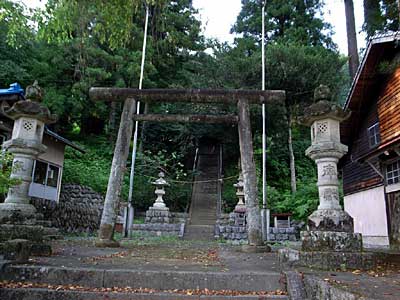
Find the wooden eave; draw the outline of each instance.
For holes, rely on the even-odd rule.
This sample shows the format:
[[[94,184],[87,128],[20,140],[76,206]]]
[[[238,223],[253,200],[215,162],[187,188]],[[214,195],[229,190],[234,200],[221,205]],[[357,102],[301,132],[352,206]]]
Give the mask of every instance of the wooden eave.
[[[361,163],[371,159],[376,158],[380,156],[384,153],[388,151],[398,151],[400,148],[400,136],[397,136],[397,137],[389,141],[384,144],[379,145],[379,146],[367,154],[357,158],[357,161]]]
[[[345,103],[344,108],[350,110],[352,113],[350,118],[341,124],[341,139],[344,144],[349,145],[351,144],[353,136],[357,133],[360,123],[363,119],[364,113],[368,108],[371,101],[377,101],[377,93],[382,83],[385,79],[383,75],[378,73],[378,67],[380,62],[385,59],[389,59],[393,57],[394,53],[400,51],[395,48],[395,43],[400,41],[400,31],[374,37],[369,42],[365,54],[354,79]]]

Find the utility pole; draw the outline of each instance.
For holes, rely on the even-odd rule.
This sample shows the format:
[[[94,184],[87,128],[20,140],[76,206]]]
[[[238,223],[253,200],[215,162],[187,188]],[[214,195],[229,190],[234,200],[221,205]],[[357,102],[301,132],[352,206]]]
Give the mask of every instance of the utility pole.
[[[135,166],[136,157],[137,149],[138,131],[139,127],[139,121],[135,121],[135,128],[133,140],[133,147],[131,161],[130,180],[129,184],[128,205],[127,211],[125,213],[125,228],[124,233],[125,237],[130,236],[132,228],[134,216],[133,197],[133,190]],[[144,70],[146,53],[147,39],[148,22],[149,14],[149,8],[146,3],[146,11],[144,33],[142,53],[141,68],[139,82],[139,90],[141,90],[143,84]],[[136,116],[140,114],[140,102],[137,102]]]
[[[269,240],[269,226],[270,224],[269,209],[267,209],[267,198],[266,167],[266,107],[264,102],[262,105],[262,127],[263,131],[262,136],[262,199],[263,201],[261,213],[262,233],[263,240]],[[262,6],[262,32],[261,36],[262,42],[262,90],[265,91],[265,14],[266,0],[265,0]]]

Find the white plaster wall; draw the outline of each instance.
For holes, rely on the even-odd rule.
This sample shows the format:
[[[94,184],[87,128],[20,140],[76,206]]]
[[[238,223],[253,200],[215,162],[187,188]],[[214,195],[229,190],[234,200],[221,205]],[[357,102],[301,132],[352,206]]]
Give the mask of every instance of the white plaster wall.
[[[45,134],[43,138],[43,144],[47,146],[47,148],[46,152],[39,156],[39,159],[45,161],[49,162],[55,165],[62,167],[63,165],[64,160],[64,156],[65,144],[52,138]]]
[[[384,186],[382,186],[346,196],[344,198],[344,209],[354,218],[354,232],[362,234],[364,246],[385,246],[389,245],[386,208]]]

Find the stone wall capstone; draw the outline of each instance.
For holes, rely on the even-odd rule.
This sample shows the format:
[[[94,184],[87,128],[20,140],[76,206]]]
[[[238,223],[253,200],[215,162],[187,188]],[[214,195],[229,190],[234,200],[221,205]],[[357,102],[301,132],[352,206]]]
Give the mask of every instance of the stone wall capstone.
[[[104,197],[100,194],[94,191],[89,187],[72,184],[66,184],[62,186],[59,202],[37,198],[32,198],[32,204],[35,206],[39,213],[43,214],[44,220],[51,221],[52,226],[56,227],[63,231],[70,232],[74,232],[78,233],[83,232],[89,233],[98,230],[102,213],[104,201]]]

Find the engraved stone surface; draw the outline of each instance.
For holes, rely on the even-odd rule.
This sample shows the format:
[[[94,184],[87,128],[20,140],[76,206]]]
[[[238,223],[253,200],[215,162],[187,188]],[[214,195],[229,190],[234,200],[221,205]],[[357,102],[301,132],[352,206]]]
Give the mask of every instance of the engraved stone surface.
[[[306,155],[315,161],[317,165],[318,177],[319,204],[318,209],[309,216],[307,226],[307,231],[303,232],[301,237],[302,241],[302,249],[305,251],[361,251],[362,247],[362,242],[361,235],[353,233],[354,229],[353,219],[341,207],[339,201],[339,183],[337,175],[337,164],[340,158],[347,153],[347,146],[340,143],[340,122],[349,117],[350,113],[344,110],[336,104],[329,102],[330,96],[329,88],[325,86],[320,86],[315,91],[314,97],[317,102],[306,109],[304,115],[301,119],[302,123],[311,127],[311,136],[312,144],[306,151]]]

